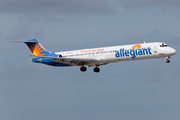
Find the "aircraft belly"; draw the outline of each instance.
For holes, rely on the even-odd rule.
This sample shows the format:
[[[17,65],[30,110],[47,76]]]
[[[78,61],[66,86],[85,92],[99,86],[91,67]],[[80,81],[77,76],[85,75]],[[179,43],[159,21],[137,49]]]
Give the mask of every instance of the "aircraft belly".
[[[152,59],[164,57],[164,54],[163,56],[159,56],[158,54],[156,55],[152,55],[138,56],[134,57],[136,58],[128,57],[122,57],[118,58],[118,61],[130,61],[135,60],[148,59]]]

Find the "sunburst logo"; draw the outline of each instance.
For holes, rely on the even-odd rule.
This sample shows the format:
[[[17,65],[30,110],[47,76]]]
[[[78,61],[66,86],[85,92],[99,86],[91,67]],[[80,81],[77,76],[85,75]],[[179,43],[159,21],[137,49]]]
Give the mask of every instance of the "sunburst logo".
[[[140,49],[141,47],[141,45],[135,45],[131,48],[134,49]]]
[[[39,44],[35,43],[30,43],[28,44],[27,44],[29,48],[35,57],[36,56],[41,56],[46,54],[42,54],[42,53],[44,50],[40,44],[38,43]]]

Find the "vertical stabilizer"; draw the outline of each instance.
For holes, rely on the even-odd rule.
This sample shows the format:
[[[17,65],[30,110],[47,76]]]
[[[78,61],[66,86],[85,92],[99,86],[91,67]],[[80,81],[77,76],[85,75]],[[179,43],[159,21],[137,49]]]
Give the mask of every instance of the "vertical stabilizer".
[[[30,40],[26,40],[28,41],[24,42],[29,48],[31,52],[32,52],[34,56],[41,56],[49,54],[50,52],[46,50],[45,49],[37,40],[38,39],[32,39]]]

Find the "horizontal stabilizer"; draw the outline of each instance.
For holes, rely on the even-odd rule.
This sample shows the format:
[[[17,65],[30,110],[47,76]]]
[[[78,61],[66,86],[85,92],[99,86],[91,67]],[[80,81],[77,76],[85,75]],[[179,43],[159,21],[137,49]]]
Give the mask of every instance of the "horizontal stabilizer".
[[[16,40],[12,41],[8,40],[3,41],[6,42],[15,42],[28,43],[37,43],[37,41],[24,41]]]
[[[45,48],[39,43],[37,39],[32,39],[24,41],[20,40],[14,40],[10,41],[10,40],[4,42],[18,42],[26,44],[30,50],[33,54],[33,55],[40,56],[46,55],[50,53],[49,51],[45,50]]]

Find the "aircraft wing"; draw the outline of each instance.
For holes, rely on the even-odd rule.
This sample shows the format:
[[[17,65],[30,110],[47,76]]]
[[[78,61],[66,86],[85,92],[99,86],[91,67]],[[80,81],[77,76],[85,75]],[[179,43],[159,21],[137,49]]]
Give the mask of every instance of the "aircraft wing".
[[[73,66],[77,65],[80,66],[85,65],[89,65],[93,63],[96,63],[97,61],[97,63],[101,61],[100,59],[94,59],[80,58],[68,58],[58,57],[44,56],[34,56],[37,57],[44,58],[48,58],[52,59],[53,62],[56,62],[68,64]]]

